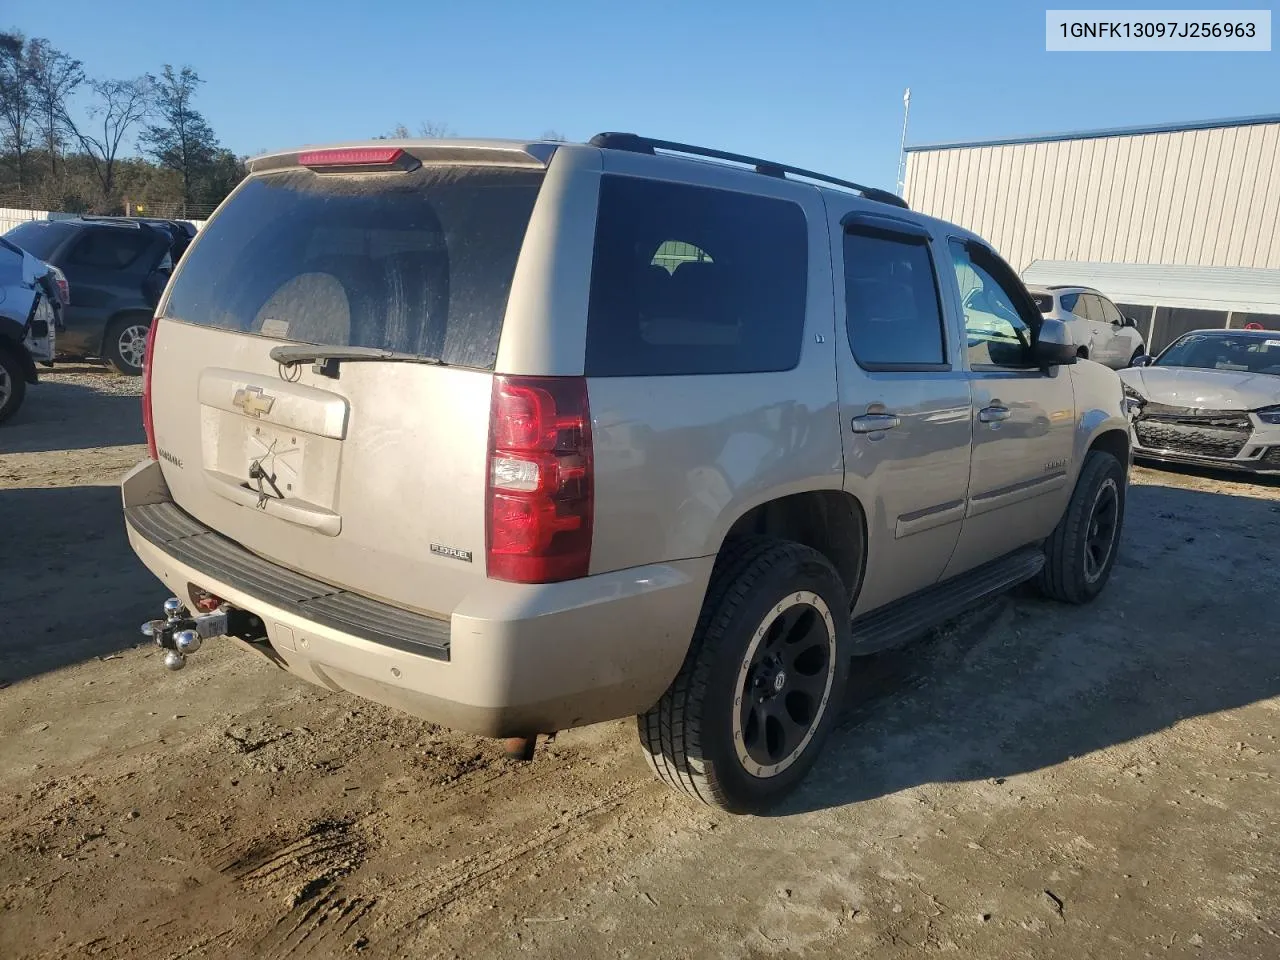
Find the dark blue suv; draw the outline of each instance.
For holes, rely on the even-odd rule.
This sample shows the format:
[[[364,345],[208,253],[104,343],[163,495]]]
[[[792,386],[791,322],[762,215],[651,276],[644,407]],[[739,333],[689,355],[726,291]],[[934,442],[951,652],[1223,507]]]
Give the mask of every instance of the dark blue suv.
[[[138,218],[86,217],[27,222],[8,231],[6,238],[61,271],[67,282],[70,301],[63,311],[63,327],[58,334],[59,358],[99,357],[120,374],[141,375],[147,334],[156,304],[176,263],[196,233],[194,225],[184,221]]]

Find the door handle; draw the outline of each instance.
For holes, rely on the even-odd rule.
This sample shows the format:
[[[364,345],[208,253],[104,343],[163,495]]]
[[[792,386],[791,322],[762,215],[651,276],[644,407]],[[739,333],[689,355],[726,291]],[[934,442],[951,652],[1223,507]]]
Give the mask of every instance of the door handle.
[[[1010,418],[1011,412],[1008,408],[1001,405],[993,405],[984,408],[979,411],[978,417],[981,422],[988,423],[995,423],[1002,422]]]
[[[898,416],[890,414],[865,414],[852,419],[851,426],[853,432],[861,434],[880,432],[895,428],[900,425],[901,420]]]

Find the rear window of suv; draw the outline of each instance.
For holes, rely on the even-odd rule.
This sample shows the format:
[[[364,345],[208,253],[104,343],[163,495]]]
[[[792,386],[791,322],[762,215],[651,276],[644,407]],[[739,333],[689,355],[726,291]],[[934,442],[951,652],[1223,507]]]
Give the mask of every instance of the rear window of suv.
[[[202,231],[188,251],[172,284],[165,316],[181,321],[308,344],[373,347],[437,358],[449,364],[492,370],[515,266],[544,172],[492,167],[425,166],[414,172],[383,175],[321,175],[302,169],[251,177]]]
[[[589,305],[585,369],[588,376],[649,376],[767,372],[793,369],[799,362],[805,316],[808,263],[806,218],[800,206],[790,201],[691,185],[607,175],[601,180]]]
[[[17,225],[5,234],[6,238],[38,259],[47,261],[64,242],[77,232],[77,227],[71,224],[54,221],[31,221]]]

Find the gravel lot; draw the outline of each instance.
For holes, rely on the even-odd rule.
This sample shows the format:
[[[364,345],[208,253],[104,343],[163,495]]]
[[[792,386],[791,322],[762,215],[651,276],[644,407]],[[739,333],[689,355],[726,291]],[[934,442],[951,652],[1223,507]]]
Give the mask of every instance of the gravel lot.
[[[562,733],[527,766],[506,763],[498,744],[446,731],[344,695],[320,692],[225,642],[208,645],[181,674],[166,674],[136,625],[157,614],[165,593],[127,549],[114,483],[142,454],[136,383],[81,366],[51,374],[0,437],[0,957],[329,957],[333,956],[916,957],[937,953],[986,958],[1280,957],[1280,565],[1280,486],[1136,469],[1122,554],[1108,593],[1092,607],[1075,610],[1020,596],[1003,599],[908,648],[858,664],[844,721],[807,786],[778,816],[736,819],[692,806],[649,779],[629,721]]]

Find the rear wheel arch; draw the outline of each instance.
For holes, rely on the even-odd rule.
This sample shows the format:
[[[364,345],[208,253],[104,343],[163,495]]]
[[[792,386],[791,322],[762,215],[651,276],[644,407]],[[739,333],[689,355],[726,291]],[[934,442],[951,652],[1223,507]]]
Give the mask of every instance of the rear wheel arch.
[[[865,511],[856,497],[842,490],[824,489],[788,495],[766,501],[749,509],[734,522],[726,534],[719,553],[723,554],[727,545],[749,537],[767,537],[796,543],[812,548],[825,556],[839,574],[852,603],[856,601],[864,577],[867,560],[867,527]]]

